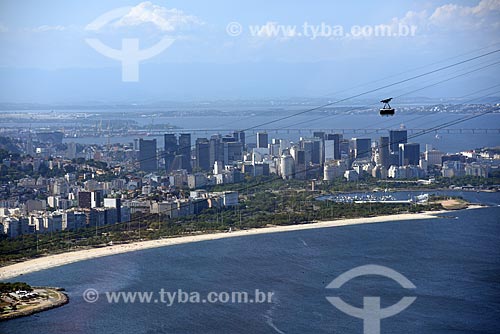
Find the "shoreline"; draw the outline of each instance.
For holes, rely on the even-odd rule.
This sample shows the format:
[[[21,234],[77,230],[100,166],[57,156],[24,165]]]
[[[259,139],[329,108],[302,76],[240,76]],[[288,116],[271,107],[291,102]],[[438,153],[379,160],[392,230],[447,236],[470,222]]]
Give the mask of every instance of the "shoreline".
[[[34,314],[59,307],[69,303],[69,298],[62,288],[48,287],[33,287],[35,292],[45,292],[49,296],[51,294],[56,296],[49,297],[47,300],[40,301],[39,300],[37,304],[29,306],[19,310],[12,311],[8,313],[0,315],[0,321],[6,321],[17,318],[30,316]]]
[[[454,211],[452,210],[442,210],[440,211],[429,211],[418,213],[410,213],[369,217],[344,219],[329,221],[324,221],[305,224],[272,226],[229,232],[220,232],[192,235],[153,240],[141,241],[125,244],[121,244],[97,248],[79,250],[46,256],[8,265],[0,268],[0,280],[10,279],[25,274],[61,266],[81,261],[102,257],[155,248],[198,242],[216,240],[220,239],[255,235],[315,229],[365,224],[380,223],[407,220],[414,220],[431,219],[440,218],[436,215]],[[471,205],[468,209],[482,208],[482,206]]]

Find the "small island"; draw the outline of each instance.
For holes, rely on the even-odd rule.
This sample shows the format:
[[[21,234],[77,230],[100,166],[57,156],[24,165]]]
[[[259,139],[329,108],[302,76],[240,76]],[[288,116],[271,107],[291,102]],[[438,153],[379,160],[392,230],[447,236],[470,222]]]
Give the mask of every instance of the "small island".
[[[6,283],[0,283],[0,321],[3,321],[19,317],[26,316],[46,310],[61,306],[69,302],[68,296],[64,293],[62,288],[50,287],[32,287],[26,283],[22,282]]]

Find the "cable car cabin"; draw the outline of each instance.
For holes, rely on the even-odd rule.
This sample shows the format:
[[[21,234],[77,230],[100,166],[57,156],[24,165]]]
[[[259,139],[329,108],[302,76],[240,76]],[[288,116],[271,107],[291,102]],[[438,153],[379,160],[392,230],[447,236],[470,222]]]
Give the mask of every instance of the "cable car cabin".
[[[383,116],[393,116],[395,113],[395,109],[393,108],[384,108],[380,109],[380,115]]]
[[[382,103],[384,103],[384,105],[380,110],[380,115],[383,116],[393,116],[395,112],[395,109],[390,107],[389,103],[392,99],[393,98],[390,98],[379,101]]]

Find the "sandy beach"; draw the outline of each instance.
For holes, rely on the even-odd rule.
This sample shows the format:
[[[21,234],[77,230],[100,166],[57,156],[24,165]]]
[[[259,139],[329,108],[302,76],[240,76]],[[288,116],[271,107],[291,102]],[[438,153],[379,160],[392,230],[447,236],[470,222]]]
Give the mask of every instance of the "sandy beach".
[[[435,215],[444,211],[438,212],[431,212],[412,214],[407,214],[389,215],[376,217],[347,219],[295,225],[281,226],[275,226],[229,232],[224,232],[177,237],[167,238],[156,240],[151,240],[111,246],[81,250],[42,257],[6,266],[0,268],[0,280],[10,279],[23,274],[29,273],[64,265],[84,260],[146,249],[203,241],[215,240],[224,238],[239,237],[269,233],[277,233],[291,231],[344,226],[360,224],[366,224],[410,220],[437,218]]]

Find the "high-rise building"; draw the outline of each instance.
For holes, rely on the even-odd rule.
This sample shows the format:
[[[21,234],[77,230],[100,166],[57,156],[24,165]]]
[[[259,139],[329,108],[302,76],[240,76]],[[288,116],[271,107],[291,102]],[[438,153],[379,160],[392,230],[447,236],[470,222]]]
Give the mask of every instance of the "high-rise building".
[[[157,146],[156,139],[149,140],[139,139],[139,161],[141,170],[147,172],[153,172],[157,171],[158,166],[157,159]]]
[[[94,208],[98,207],[102,207],[103,199],[103,191],[101,190],[96,190],[91,192],[91,207]]]
[[[78,205],[80,208],[84,208],[89,209],[92,207],[91,204],[92,203],[91,196],[91,192],[78,192]]]
[[[182,133],[179,138],[179,142],[177,154],[182,156],[182,169],[186,169],[189,173],[192,169],[191,164],[191,134],[187,133]]]
[[[196,140],[195,151],[196,160],[195,163],[195,167],[204,171],[208,171],[211,169],[210,160],[210,143],[208,139],[206,138],[199,138]]]
[[[246,142],[245,141],[245,132],[243,131],[235,131],[233,132],[233,136],[238,142],[242,143],[243,149],[245,149]]]
[[[231,164],[237,161],[241,161],[242,160],[243,148],[243,144],[240,142],[227,142],[225,143],[224,144],[224,159],[227,164]]]
[[[407,130],[390,130],[389,134],[390,146],[390,152],[393,153],[397,153],[399,150],[399,144],[402,144],[407,143]]]
[[[309,166],[313,161],[314,144],[314,140],[301,138],[300,143],[300,147],[304,152],[304,162],[303,162],[305,166]]]
[[[221,141],[224,143],[233,142],[237,142],[237,139],[233,136],[228,135],[221,137]]]
[[[316,136],[313,140],[313,146],[312,157],[311,159],[313,164],[323,164],[324,162],[324,140]]]
[[[215,161],[224,162],[224,143],[223,143],[220,135],[214,135],[210,138],[209,159],[210,165],[210,169],[212,169],[214,165]]]
[[[257,135],[257,148],[268,148],[268,136],[267,132],[258,132]]]
[[[333,140],[325,140],[324,147],[325,145],[325,160],[327,161],[336,160],[335,157],[335,141]]]
[[[316,132],[313,132],[313,137],[316,138],[323,139],[324,141],[325,137],[325,132],[318,131],[314,131]]]
[[[307,154],[305,150],[296,146],[294,146],[290,149],[290,153],[293,158],[294,162],[294,178],[301,179],[306,179],[307,166],[309,165],[311,154]],[[305,145],[308,149],[311,146],[307,144]]]
[[[416,143],[407,143],[403,144],[399,144],[399,165],[401,166],[412,165],[416,166],[419,165],[420,155],[420,144]]]
[[[282,178],[285,179],[292,179],[294,176],[294,159],[289,155],[283,155],[280,159],[280,173]]]
[[[354,138],[354,142],[355,156],[356,159],[367,159],[371,158],[372,154],[371,145],[371,139],[369,138]]]
[[[271,156],[277,157],[281,156],[280,145],[280,139],[274,138],[271,140],[271,144],[269,146],[269,152]]]
[[[438,150],[433,149],[428,147],[424,153],[425,155],[425,160],[427,161],[429,165],[441,165],[442,163],[442,158],[444,155],[444,153]]]
[[[121,199],[119,198],[104,198],[104,207],[109,208],[115,208],[117,212],[117,222],[121,222],[122,221],[121,218],[122,213],[121,206]]]
[[[183,169],[190,171],[192,170],[191,159],[191,134],[187,133],[182,133],[178,140],[175,134],[164,134],[164,138],[165,144],[164,148],[165,168],[168,173],[174,170]]]
[[[349,154],[350,152],[349,148],[350,146],[350,140],[348,139],[341,139],[340,142],[339,146],[340,150],[340,154]]]
[[[165,168],[168,173],[172,170],[172,165],[175,158],[178,147],[177,143],[177,139],[175,135],[176,134],[164,134],[164,150]]]
[[[325,160],[325,141],[326,137],[325,132],[313,132],[313,137],[317,139],[318,139],[318,144],[314,144],[317,145],[319,145],[319,158],[318,163],[320,164],[324,164]],[[315,157],[314,156],[313,159],[313,163],[315,159]]]
[[[390,167],[390,142],[389,137],[380,137],[379,145],[378,147],[379,161],[380,165],[381,165],[387,169]]]
[[[340,143],[343,138],[342,134],[327,134],[326,136],[326,140],[331,141],[333,141],[333,159],[336,160],[340,160],[341,158],[341,154]]]

